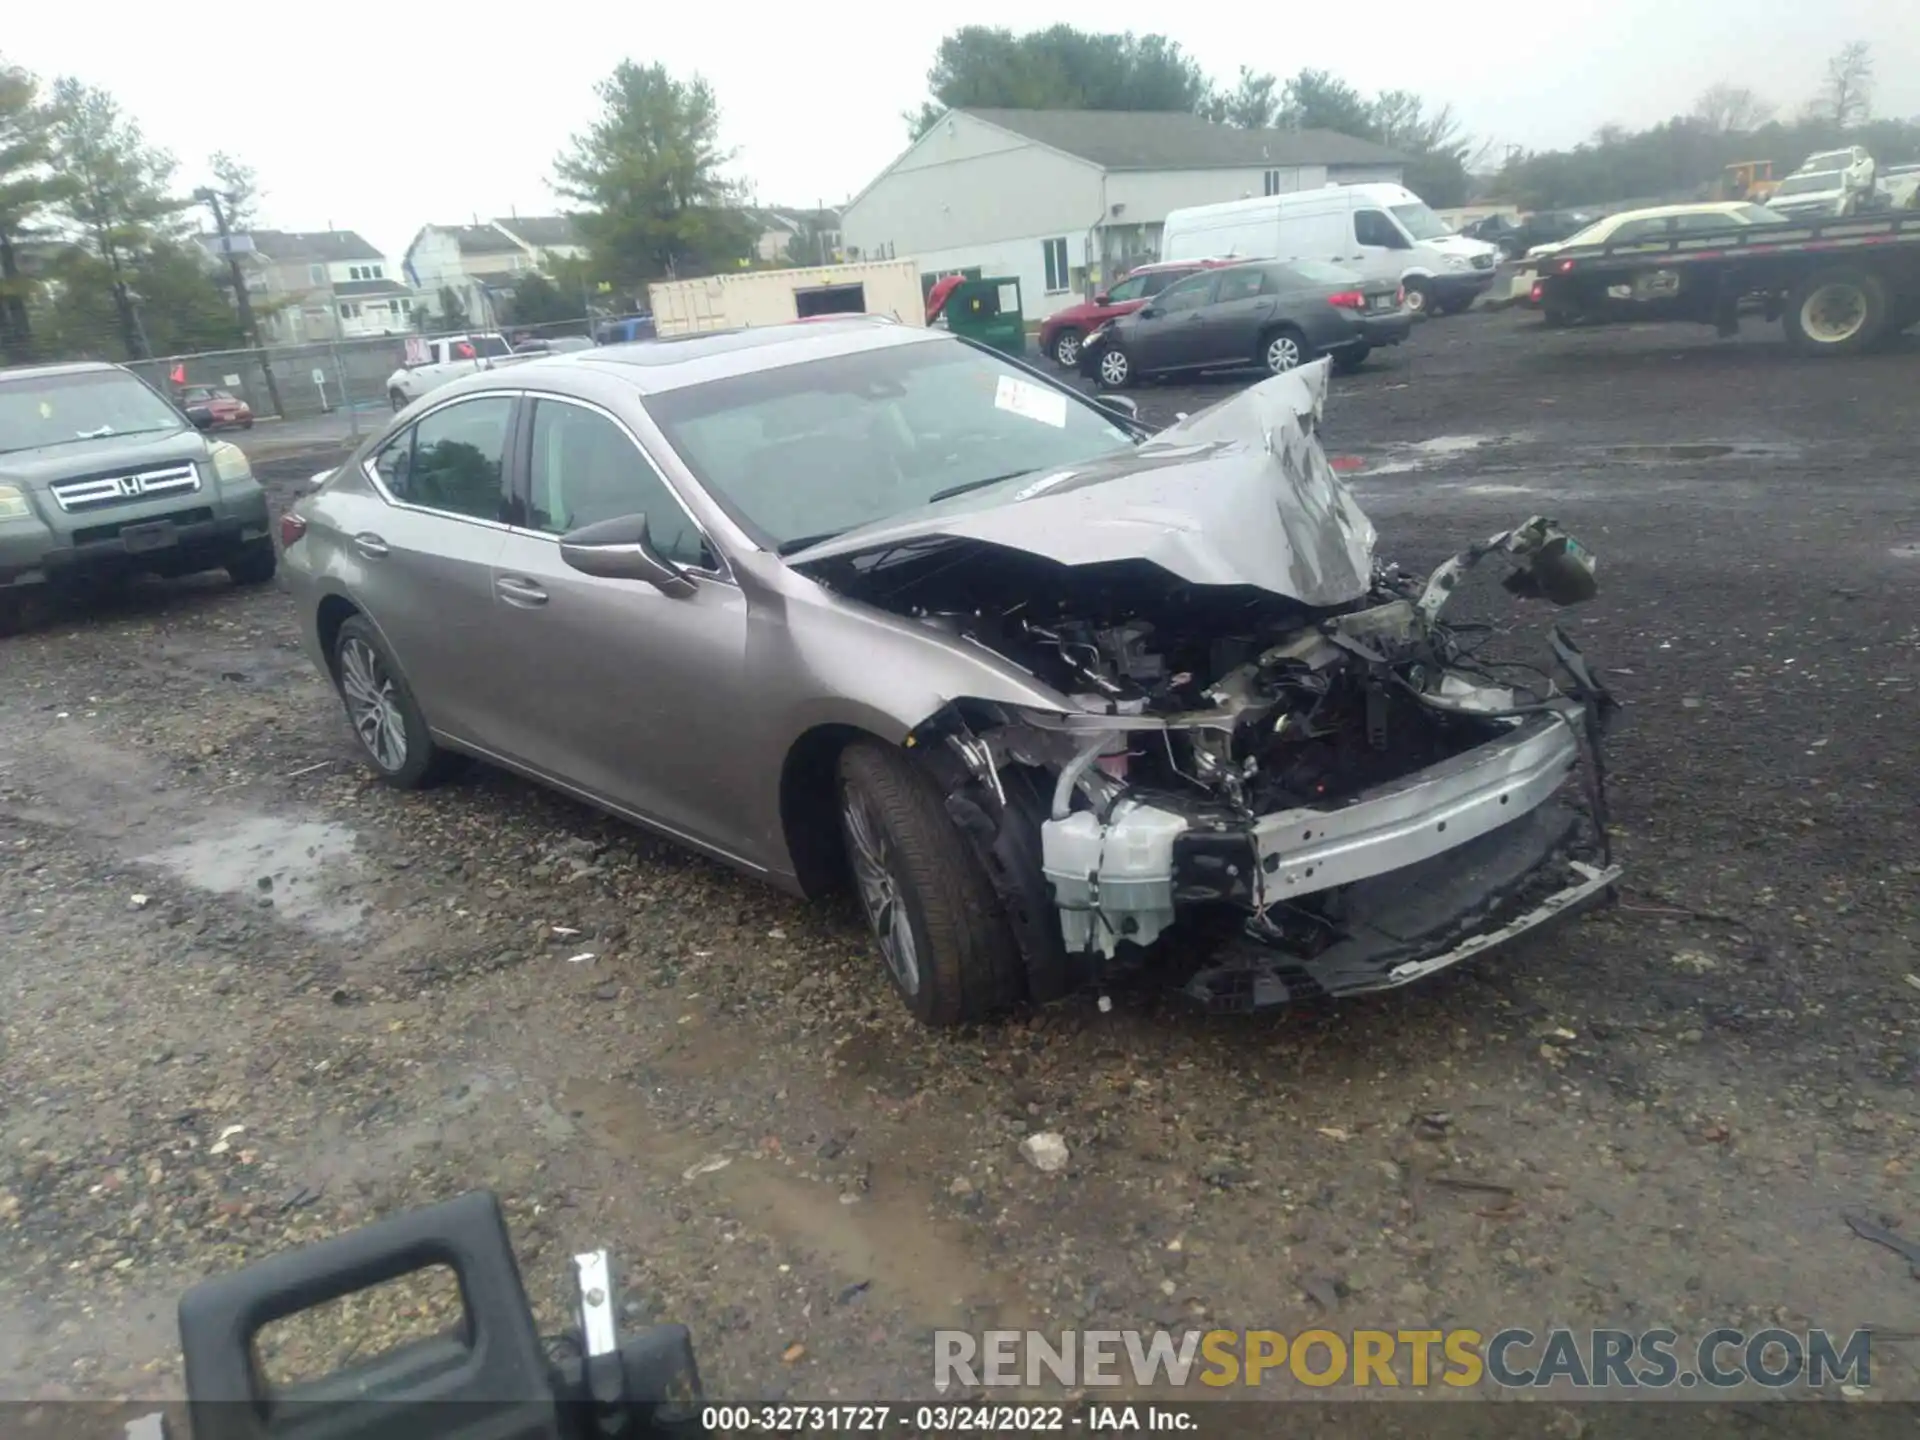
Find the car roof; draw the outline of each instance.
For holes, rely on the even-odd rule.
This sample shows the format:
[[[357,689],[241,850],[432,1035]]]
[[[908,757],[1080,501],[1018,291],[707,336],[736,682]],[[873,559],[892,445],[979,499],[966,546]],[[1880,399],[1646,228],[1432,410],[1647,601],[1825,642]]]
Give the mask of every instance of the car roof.
[[[904,345],[963,342],[944,330],[882,320],[877,317],[850,316],[843,320],[819,319],[622,343],[539,357],[512,372],[529,376],[554,376],[583,369],[633,384],[642,393],[660,393],[740,374],[777,369],[794,364]],[[483,372],[460,383],[468,389],[497,372]]]
[[[127,373],[123,367],[106,362],[84,361],[0,369],[0,383],[16,383],[86,374]]]
[[[1667,205],[1619,212],[1603,218],[1615,222],[1696,214],[1733,214],[1741,212],[1754,203],[1750,201],[1731,201]]]
[[[1229,257],[1207,257],[1194,259],[1152,261],[1134,267],[1126,272],[1128,277],[1174,269],[1214,268],[1239,263]]]

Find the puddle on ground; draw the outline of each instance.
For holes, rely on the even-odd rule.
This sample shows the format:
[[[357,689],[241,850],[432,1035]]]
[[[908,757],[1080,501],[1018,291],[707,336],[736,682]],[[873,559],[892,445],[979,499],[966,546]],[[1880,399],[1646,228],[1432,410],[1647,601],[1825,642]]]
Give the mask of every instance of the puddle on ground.
[[[146,862],[167,869],[199,888],[240,898],[244,903],[270,909],[279,917],[323,933],[340,935],[358,928],[362,918],[361,902],[340,896],[340,883],[354,856],[354,834],[348,827],[321,821],[292,820],[262,815],[231,820],[190,832],[183,842],[142,858]]]
[[[1602,452],[1610,458],[1642,463],[1685,462],[1729,458],[1762,459],[1775,460],[1797,458],[1801,449],[1795,445],[1758,442],[1687,442],[1662,444],[1635,444],[1608,446]]]

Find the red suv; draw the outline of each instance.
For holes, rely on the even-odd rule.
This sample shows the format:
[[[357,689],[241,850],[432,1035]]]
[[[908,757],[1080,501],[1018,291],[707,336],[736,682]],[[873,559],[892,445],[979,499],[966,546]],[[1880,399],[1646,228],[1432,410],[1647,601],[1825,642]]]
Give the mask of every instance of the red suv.
[[[1092,302],[1073,305],[1044,319],[1038,337],[1039,349],[1064,369],[1077,370],[1082,345],[1086,337],[1112,318],[1133,313],[1164,288],[1199,271],[1235,263],[1229,258],[1156,262],[1138,266],[1108,291],[1097,293]]]

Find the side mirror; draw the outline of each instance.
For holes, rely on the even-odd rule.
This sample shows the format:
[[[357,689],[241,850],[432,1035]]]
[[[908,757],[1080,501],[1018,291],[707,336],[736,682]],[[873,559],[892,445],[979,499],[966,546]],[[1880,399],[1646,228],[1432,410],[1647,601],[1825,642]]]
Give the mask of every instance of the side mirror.
[[[1163,313],[1160,308],[1149,303],[1138,312],[1141,318],[1154,318]]]
[[[1098,292],[1093,298],[1094,303],[1099,306],[1107,306],[1112,302],[1109,294],[1105,292]]]
[[[659,554],[651,542],[647,521],[642,513],[598,522],[572,531],[561,537],[560,546],[563,562],[582,573],[601,578],[635,580],[648,583],[672,598],[692,596],[697,586],[677,566]]]
[[[1107,394],[1103,393],[1095,397],[1096,403],[1123,416],[1129,421],[1137,424],[1139,420],[1139,406],[1132,397],[1116,394]]]

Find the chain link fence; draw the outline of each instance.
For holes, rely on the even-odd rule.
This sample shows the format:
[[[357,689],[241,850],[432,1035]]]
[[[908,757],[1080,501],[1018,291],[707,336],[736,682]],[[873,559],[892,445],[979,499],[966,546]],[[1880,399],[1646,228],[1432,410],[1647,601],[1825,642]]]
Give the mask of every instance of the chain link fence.
[[[306,420],[324,416],[340,416],[348,433],[356,436],[379,426],[393,407],[387,381],[406,361],[410,341],[421,342],[474,332],[464,329],[398,333],[314,343],[169,355],[123,362],[162,393],[178,400],[184,388],[204,386],[226,391],[247,404],[256,418]],[[595,322],[584,319],[545,324],[508,326],[502,332],[516,350],[534,351],[556,340],[592,341]]]

